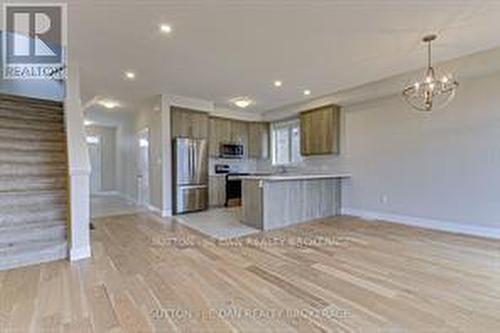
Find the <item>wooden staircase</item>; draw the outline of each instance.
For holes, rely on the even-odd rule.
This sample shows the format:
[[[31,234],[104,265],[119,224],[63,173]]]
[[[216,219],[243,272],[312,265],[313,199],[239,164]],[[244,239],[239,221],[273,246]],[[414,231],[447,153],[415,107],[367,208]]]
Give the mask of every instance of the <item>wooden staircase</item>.
[[[68,195],[68,172],[63,107],[62,103],[0,94],[0,270],[40,263],[65,258],[67,253]]]

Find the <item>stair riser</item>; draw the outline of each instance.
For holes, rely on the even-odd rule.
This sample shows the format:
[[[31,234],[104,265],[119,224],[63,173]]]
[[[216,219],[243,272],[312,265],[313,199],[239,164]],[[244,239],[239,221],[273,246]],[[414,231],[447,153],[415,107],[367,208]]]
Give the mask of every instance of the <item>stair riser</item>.
[[[0,150],[9,150],[32,151],[45,151],[49,152],[56,151],[64,151],[65,144],[62,142],[53,142],[33,141],[13,140],[9,138],[0,137]]]
[[[5,227],[33,223],[41,221],[66,220],[67,216],[67,212],[64,210],[56,210],[52,211],[30,212],[22,212],[22,211],[17,214],[12,213],[10,214],[0,214],[0,227]]]
[[[38,207],[42,209],[48,206],[62,206],[67,204],[68,200],[67,195],[41,196],[17,196],[17,197],[13,195],[5,196],[0,193],[0,213],[4,209],[9,208],[15,206]]]
[[[61,177],[60,179],[39,179],[30,181],[28,180],[16,180],[18,181],[11,180],[9,181],[0,179],[0,192],[15,191],[15,192],[26,191],[33,191],[56,190],[61,190],[66,188],[67,182],[65,178]]]
[[[17,164],[6,164],[2,163],[0,166],[0,176],[16,176],[20,177],[27,176],[63,176],[67,174],[67,167],[63,164],[56,165],[46,164],[35,165]]]
[[[66,240],[67,236],[67,229],[65,225],[61,225],[57,226],[52,226],[44,228],[22,228],[10,230],[1,230],[0,235],[0,248],[10,247],[14,247],[25,242],[38,241],[55,241],[60,242]]]
[[[0,118],[0,129],[9,129],[22,130],[28,132],[33,131],[57,133],[61,133],[64,131],[64,127],[62,123],[48,123],[33,121],[9,120],[6,118]]]
[[[54,124],[52,123],[63,124],[64,122],[64,118],[62,114],[55,113],[51,114],[46,114],[38,112],[33,113],[25,112],[21,110],[14,110],[10,109],[0,108],[0,117],[4,119],[36,121],[43,123]]]
[[[40,131],[19,129],[10,129],[0,128],[0,137],[5,138],[24,140],[32,140],[48,142],[65,142],[65,137],[64,132],[59,131],[57,132]]]
[[[61,163],[66,164],[66,155],[63,153],[46,152],[24,151],[5,151],[0,150],[0,163],[10,163],[8,162],[17,163]]]

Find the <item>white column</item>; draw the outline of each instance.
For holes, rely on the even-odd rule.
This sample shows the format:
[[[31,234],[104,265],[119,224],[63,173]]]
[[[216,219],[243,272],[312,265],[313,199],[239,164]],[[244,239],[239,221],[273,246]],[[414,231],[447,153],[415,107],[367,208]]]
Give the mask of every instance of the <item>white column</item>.
[[[65,116],[67,139],[69,174],[70,200],[70,223],[69,256],[71,261],[87,258],[91,256],[90,241],[90,198],[89,184],[90,174],[90,163],[88,154],[88,150],[85,138],[84,117],[80,94],[80,82],[78,66],[74,63],[70,63],[68,67],[68,77],[66,83]]]

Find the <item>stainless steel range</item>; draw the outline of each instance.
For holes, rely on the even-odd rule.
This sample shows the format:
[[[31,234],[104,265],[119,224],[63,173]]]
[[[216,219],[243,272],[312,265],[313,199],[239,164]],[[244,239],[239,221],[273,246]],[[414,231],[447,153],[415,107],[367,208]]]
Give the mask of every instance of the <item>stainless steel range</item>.
[[[242,191],[242,182],[239,176],[249,175],[249,173],[226,173],[226,179],[225,184],[226,194],[225,207],[232,206],[237,206],[241,205]]]

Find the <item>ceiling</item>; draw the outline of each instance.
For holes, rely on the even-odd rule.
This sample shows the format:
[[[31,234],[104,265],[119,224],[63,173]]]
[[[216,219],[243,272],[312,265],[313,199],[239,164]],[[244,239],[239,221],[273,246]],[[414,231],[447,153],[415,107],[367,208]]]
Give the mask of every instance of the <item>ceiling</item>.
[[[420,40],[423,35],[434,32],[439,35],[434,52],[436,60],[445,60],[500,46],[500,1],[435,1],[413,0],[371,1],[259,0],[217,1],[213,0],[143,1],[119,0],[111,1],[69,0],[69,34],[70,56],[78,60],[81,67],[83,98],[88,101],[97,95],[111,97],[127,103],[161,93],[175,94],[214,101],[219,107],[231,107],[230,99],[240,96],[248,96],[256,102],[247,111],[260,112],[356,86],[421,67],[425,64],[425,50]],[[174,31],[168,36],[158,32],[159,23],[169,23]],[[125,70],[133,70],[138,77],[133,81],[123,80]],[[273,80],[284,81],[280,89],[273,87]],[[304,89],[310,89],[313,93],[306,98],[302,93]]]

